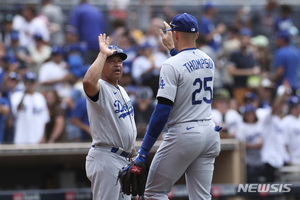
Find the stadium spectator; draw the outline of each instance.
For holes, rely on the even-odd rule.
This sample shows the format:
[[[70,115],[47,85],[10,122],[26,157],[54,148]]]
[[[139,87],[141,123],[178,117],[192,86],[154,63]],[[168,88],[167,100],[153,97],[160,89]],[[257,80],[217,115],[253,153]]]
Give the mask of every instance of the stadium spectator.
[[[121,85],[125,90],[128,94],[132,102],[133,105],[136,101],[136,98],[137,94],[138,86],[134,85],[133,82],[131,71],[130,72],[126,71],[125,73],[123,69],[123,73],[122,76],[119,81],[119,85]]]
[[[261,81],[260,85],[258,89],[259,103],[258,107],[261,108],[268,108],[272,107],[272,105],[274,97],[274,92],[275,88],[273,83],[272,83],[270,79],[266,78],[263,78]]]
[[[11,96],[14,92],[23,90],[24,88],[25,87],[20,84],[20,76],[17,72],[13,71],[10,71],[8,75],[8,79],[6,80],[5,87],[2,94],[10,100],[11,98]]]
[[[263,7],[257,9],[253,9],[251,13],[250,26],[250,27],[253,32],[253,36],[263,35],[270,39],[273,37],[274,32],[274,28],[275,18],[277,14],[278,8],[277,10],[278,6],[277,0],[267,0]]]
[[[43,40],[48,43],[50,39],[50,36],[49,31],[47,27],[47,23],[43,17],[37,15],[37,11],[36,6],[35,4],[27,4],[23,7],[22,12],[22,16],[18,16],[18,20],[14,20],[13,23],[13,29],[19,32],[20,34],[20,45],[23,46],[28,46],[33,44],[34,42],[34,37],[33,37],[36,33],[40,34]]]
[[[274,24],[274,30],[275,34],[279,32],[285,31],[294,36],[298,34],[298,30],[295,26],[292,17],[293,10],[291,6],[286,4],[282,4],[280,7],[280,11],[279,16],[276,17]]]
[[[79,41],[79,37],[78,32],[76,28],[70,25],[67,25],[65,29],[65,39],[64,50],[67,52],[71,50],[71,49],[75,49],[79,52],[80,52],[82,57],[84,57],[87,50],[87,45],[85,42]]]
[[[128,14],[128,8],[130,1],[131,0],[110,0],[112,1],[107,1],[107,5],[109,14],[109,21],[112,22],[116,20],[120,20],[125,22],[127,20]]]
[[[65,115],[64,111],[61,106],[61,99],[58,94],[56,90],[47,90],[43,92],[43,93],[45,97],[49,112],[50,118],[50,119],[46,125],[44,134],[41,143],[50,143],[63,142],[67,142],[67,137],[65,131]]]
[[[9,55],[5,55],[2,59],[2,70],[0,72],[0,82],[1,92],[5,92],[5,91],[7,87],[7,81],[9,78],[9,73],[12,72],[17,72],[18,68],[19,68],[20,64],[15,58]]]
[[[15,92],[24,90],[24,86],[23,82],[22,82],[19,74],[13,71],[11,71],[10,73],[9,71],[9,76],[7,80],[6,81],[6,87],[4,93],[3,91],[3,96],[7,98],[9,101],[9,108],[10,112],[9,113],[7,116],[6,121],[4,135],[4,140],[3,138],[4,143],[13,143],[14,138],[15,126],[15,118],[12,112],[11,107],[11,103],[12,96]]]
[[[43,63],[49,59],[51,55],[51,47],[43,41],[43,39],[41,35],[37,33],[33,35],[34,39],[34,44],[28,46],[30,47],[28,47],[30,54],[31,58],[29,62],[30,64],[30,69],[36,73],[38,75],[39,75],[40,69]]]
[[[140,50],[140,55],[133,61],[132,68],[132,76],[134,80],[137,85],[149,86],[152,90],[153,91],[153,95],[156,96],[156,95],[158,88],[159,75],[161,64],[168,58],[162,54],[155,54],[153,53],[151,45],[149,43],[145,43],[140,46],[139,52]]]
[[[284,128],[284,131],[286,135],[287,142],[287,146],[290,159],[290,164],[300,166],[300,151],[299,147],[300,137],[300,125],[299,121],[300,109],[300,101],[298,96],[292,96],[287,100],[288,106],[288,113],[282,120],[282,124]]]
[[[238,126],[236,134],[236,138],[242,142],[245,146],[246,150],[245,158],[246,168],[247,179],[247,183],[255,183],[264,182],[265,180],[263,176],[264,170],[264,165],[262,161],[261,154],[261,150],[263,143],[263,128],[261,123],[258,119],[256,113],[256,109],[252,104],[248,104],[244,106],[243,116],[243,120]]]
[[[224,58],[225,60],[225,62],[229,60],[232,53],[239,50],[241,44],[239,36],[239,28],[238,28],[234,26],[230,26],[226,35],[224,38],[221,49],[218,55],[218,56],[220,59]]]
[[[58,92],[60,97],[65,97],[70,95],[72,89],[72,85],[71,82],[75,79],[73,75],[69,72],[67,64],[63,56],[63,50],[62,48],[57,46],[53,46],[52,48],[51,59],[47,62],[42,65],[40,70],[39,73],[39,81],[42,86],[42,88],[46,89],[47,88],[53,88]]]
[[[123,49],[124,53],[128,54],[127,55],[127,59],[123,61],[123,73],[132,73],[132,65],[135,58],[137,57],[138,45],[136,41],[129,30],[124,30],[124,32],[120,34],[117,44],[118,47]]]
[[[3,43],[0,41],[0,58],[4,57],[6,53],[5,51],[5,47]]]
[[[250,28],[250,19],[251,11],[251,7],[247,5],[243,6],[237,11],[237,12],[233,22],[234,26],[238,28],[239,29],[246,27],[246,28]]]
[[[139,44],[143,44],[147,43],[151,46],[153,54],[154,53],[159,52],[161,44],[160,40],[159,29],[163,29],[163,21],[161,18],[155,17],[151,19],[150,24],[144,34],[139,43]]]
[[[238,112],[238,108],[231,105],[229,104],[232,104],[231,99],[230,93],[225,89],[221,88],[214,90],[214,96],[212,104],[212,118],[214,122],[218,125],[222,127],[222,132],[221,136],[224,137],[235,137],[237,128],[241,121],[242,121],[242,117],[241,116]]]
[[[229,91],[231,95],[232,96],[233,96],[232,92],[233,82],[233,77],[228,71],[228,66],[231,54],[236,51],[240,50],[240,44],[239,31],[238,27],[230,26],[226,35],[224,39],[220,50],[218,56],[219,63],[222,70],[221,75],[222,73],[222,79],[223,87]]]
[[[91,137],[89,125],[89,122],[87,113],[86,100],[85,96],[81,96],[75,103],[75,106],[72,112],[71,117],[71,121],[74,125],[80,129],[81,133],[78,138],[73,138],[73,141],[82,142],[89,142],[92,140]]]
[[[260,70],[260,68],[255,61],[254,57],[252,53],[249,48],[250,48],[250,46],[251,30],[247,29],[248,28],[243,28],[240,32],[240,39],[241,45],[239,50],[233,53],[232,54],[230,58],[230,63],[228,66],[228,71],[233,77],[234,82],[233,87],[233,95],[235,99],[237,99],[239,106],[243,105],[243,99],[244,95],[248,92],[252,90],[251,89],[250,87],[249,89],[248,80],[250,76],[259,74]]]
[[[0,144],[4,143],[5,127],[7,119],[7,115],[8,116],[10,112],[9,99],[5,97],[3,97],[1,91],[0,93]]]
[[[64,15],[62,10],[60,6],[56,4],[53,3],[53,0],[41,0],[41,4],[40,13],[41,14],[47,17],[48,23],[48,27],[50,35],[50,44],[53,45],[62,46],[64,43],[64,31],[63,27],[64,19]]]
[[[218,24],[215,28],[214,21],[215,15],[217,14],[217,10],[214,4],[210,3],[207,3],[203,5],[204,16],[201,17],[199,27],[199,33],[205,36],[206,40],[211,47],[217,52],[218,52],[221,44],[222,38],[221,34],[223,34],[225,32],[226,28],[225,24],[222,23]]]
[[[274,55],[274,59],[273,63],[274,71],[273,81],[275,82],[276,86],[277,87],[283,83],[283,81],[287,81],[291,87],[293,91],[294,95],[298,87],[298,79],[297,75],[299,64],[299,50],[291,44],[291,36],[288,32],[284,31],[276,33],[276,45],[278,48],[275,53]]]
[[[20,45],[19,40],[19,33],[16,31],[11,31],[10,34],[10,41],[11,39],[10,45],[6,46],[5,47],[6,54],[10,55],[10,56],[15,58],[22,64],[28,65],[31,59],[31,56],[29,51],[27,47],[23,46]]]
[[[65,111],[66,127],[66,131],[69,143],[70,142],[79,142],[82,134],[80,128],[73,124],[71,120],[73,112],[74,109],[78,100],[85,95],[83,91],[83,87],[81,79],[79,79],[73,86],[73,88],[71,92],[71,95],[63,98],[62,101],[62,106]]]
[[[11,31],[13,31],[13,15],[9,13],[5,15],[3,21],[3,28],[1,32],[1,37],[2,37],[0,41],[2,41],[4,45],[5,46],[9,46],[11,43]]]
[[[265,170],[264,175],[267,183],[271,183],[276,181],[276,174],[277,170],[285,165],[289,161],[288,156],[286,148],[286,142],[287,144],[286,135],[284,131],[285,127],[283,126],[282,119],[283,110],[287,96],[288,96],[286,92],[282,94],[277,96],[272,104],[268,107],[257,109],[257,114],[258,118],[262,121],[263,131],[263,144],[261,152],[262,160],[265,165]]]
[[[137,128],[137,138],[141,140],[144,136],[147,130],[148,124],[150,120],[152,114],[155,108],[152,89],[150,87],[146,86],[140,86],[142,87],[138,87],[137,94],[137,98],[134,104],[133,104],[135,115],[135,120]]]
[[[25,91],[16,92],[12,95],[11,99],[12,111],[15,117],[16,121],[15,127],[14,144],[37,144],[41,142],[44,134],[46,124],[49,120],[49,116],[48,109],[45,97],[40,93],[36,92],[37,82],[37,75],[33,72],[27,72],[24,77]]]
[[[137,0],[135,6],[129,6],[130,20],[128,23],[130,30],[140,30],[139,34],[140,33],[145,33],[149,28],[149,24],[151,24],[151,19],[153,11],[152,3],[146,0]],[[138,42],[140,42],[139,39]]]
[[[254,92],[248,92],[244,95],[243,100],[243,104],[241,105],[244,105],[239,107],[239,108],[241,112],[243,112],[244,106],[245,105],[251,104],[256,110],[259,106],[259,99],[256,93]]]
[[[80,0],[79,5],[76,6],[72,11],[70,18],[70,24],[77,29],[79,37],[79,41],[82,42],[86,42],[87,44],[87,53],[84,55],[86,56],[84,62],[86,64],[90,64],[94,61],[97,56],[99,52],[99,47],[97,39],[99,34],[103,33],[105,30],[107,25],[103,15],[101,11],[95,6],[91,5],[88,1],[89,0]]]
[[[272,60],[273,58],[270,49],[270,45],[269,40],[266,36],[260,35],[251,38],[250,42],[252,46],[252,49],[254,57],[256,61],[260,67],[262,76],[269,76],[272,70],[271,69]]]

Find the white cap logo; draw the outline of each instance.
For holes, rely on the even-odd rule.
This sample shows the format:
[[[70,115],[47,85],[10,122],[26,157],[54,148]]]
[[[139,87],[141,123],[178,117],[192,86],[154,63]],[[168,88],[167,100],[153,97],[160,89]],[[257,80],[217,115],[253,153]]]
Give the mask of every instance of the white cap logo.
[[[191,31],[194,32],[195,30],[195,28],[191,28]]]

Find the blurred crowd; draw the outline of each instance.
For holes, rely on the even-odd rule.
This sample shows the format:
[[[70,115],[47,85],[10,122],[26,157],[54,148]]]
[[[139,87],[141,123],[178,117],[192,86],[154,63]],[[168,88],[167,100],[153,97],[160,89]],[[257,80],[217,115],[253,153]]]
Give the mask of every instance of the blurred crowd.
[[[160,68],[162,64],[170,55],[168,50],[162,45],[158,29],[164,29],[163,20],[168,22],[178,13],[169,6],[163,7],[163,18],[151,15],[151,6],[144,2],[135,13],[127,13],[126,6],[130,1],[111,1],[109,8],[109,17],[105,18],[101,9],[85,0],[80,0],[78,4],[72,8],[69,18],[65,21],[65,15],[59,5],[51,0],[41,0],[39,4],[30,4],[18,5],[15,12],[6,14],[2,22],[0,40],[0,143],[28,144],[62,142],[86,142],[91,140],[84,93],[81,82],[86,71],[99,53],[98,34],[106,32],[110,37],[110,42],[124,50],[128,57],[123,64],[123,75],[119,83],[127,90],[133,102],[139,139],[143,138],[156,102]],[[207,3],[202,6],[199,21],[200,34],[197,40],[197,47],[209,55],[215,62],[214,97],[212,105],[214,122],[223,127],[221,137],[236,138],[245,144],[248,181],[274,181],[274,171],[288,163],[300,165],[300,151],[297,145],[300,141],[299,60],[299,49],[294,45],[298,35],[298,30],[293,21],[293,10],[290,5],[280,4],[275,0],[267,0],[266,4],[255,10],[243,5],[236,13],[230,24],[216,23],[215,19],[218,14],[217,6],[212,3]]]

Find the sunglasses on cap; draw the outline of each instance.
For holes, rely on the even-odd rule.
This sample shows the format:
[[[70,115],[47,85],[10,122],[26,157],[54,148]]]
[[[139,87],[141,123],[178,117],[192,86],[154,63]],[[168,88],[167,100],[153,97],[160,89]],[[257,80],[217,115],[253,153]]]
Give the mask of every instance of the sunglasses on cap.
[[[175,28],[180,27],[176,25],[172,23],[174,22],[172,21],[168,24],[172,27],[170,28]]]

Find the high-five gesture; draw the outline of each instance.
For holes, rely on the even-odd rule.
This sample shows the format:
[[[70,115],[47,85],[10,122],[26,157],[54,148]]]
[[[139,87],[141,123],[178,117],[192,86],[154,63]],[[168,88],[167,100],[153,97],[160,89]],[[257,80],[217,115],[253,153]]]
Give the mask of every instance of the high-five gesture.
[[[99,46],[100,52],[107,56],[107,57],[113,54],[114,51],[108,48],[109,44],[109,40],[110,40],[109,36],[106,36],[105,32],[104,34],[100,34],[98,37]]]
[[[168,49],[170,51],[175,47],[174,44],[172,34],[173,34],[172,31],[167,31],[165,35],[163,32],[164,31],[160,29],[159,31],[162,39],[162,42]],[[166,30],[171,28],[169,24],[168,23],[164,21],[163,23],[165,26]]]

